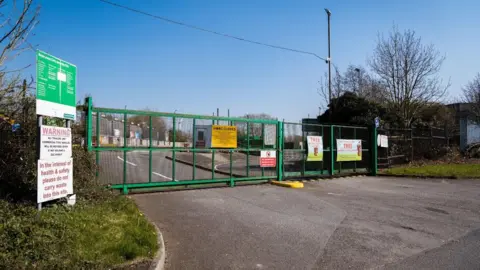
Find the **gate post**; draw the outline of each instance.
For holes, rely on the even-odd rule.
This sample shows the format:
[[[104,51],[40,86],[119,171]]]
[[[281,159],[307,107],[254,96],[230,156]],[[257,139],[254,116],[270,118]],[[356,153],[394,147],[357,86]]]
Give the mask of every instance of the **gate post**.
[[[377,135],[377,129],[376,125],[373,125],[372,127],[372,131],[371,133],[372,135],[370,147],[372,151],[372,155],[371,160],[372,158],[371,166],[370,171],[371,169],[371,174],[372,176],[376,176],[378,171],[378,154]]]
[[[330,142],[329,140],[330,146],[329,144],[330,152],[330,165],[329,172],[330,176],[333,176],[334,174],[334,169],[335,163],[334,156],[335,158],[334,149],[334,144],[335,140],[334,135],[334,127],[331,123],[330,128]]]
[[[279,121],[277,123],[277,147],[278,151],[277,166],[277,180],[282,182],[283,178],[283,150],[284,146],[283,141],[283,131],[284,127],[283,122]]]
[[[85,101],[87,107],[86,112],[86,124],[85,149],[87,149],[89,151],[93,150],[92,149],[92,108],[93,106],[92,97],[87,97]]]

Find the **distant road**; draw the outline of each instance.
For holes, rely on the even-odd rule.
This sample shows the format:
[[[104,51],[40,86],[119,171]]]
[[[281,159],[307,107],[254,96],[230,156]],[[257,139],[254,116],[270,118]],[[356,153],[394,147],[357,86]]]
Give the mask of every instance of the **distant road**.
[[[124,159],[122,151],[102,151],[100,154],[100,183],[105,184],[123,184],[123,171]],[[126,159],[127,163],[127,183],[144,183],[149,181],[149,151],[128,151]],[[172,161],[166,158],[168,152],[152,152],[152,182],[173,181]],[[194,167],[177,162],[175,165],[175,179],[179,181],[186,180],[192,180]],[[195,170],[195,180],[207,179],[211,179],[212,175],[211,171],[207,171],[197,168]],[[215,173],[215,178],[226,178],[225,175]]]

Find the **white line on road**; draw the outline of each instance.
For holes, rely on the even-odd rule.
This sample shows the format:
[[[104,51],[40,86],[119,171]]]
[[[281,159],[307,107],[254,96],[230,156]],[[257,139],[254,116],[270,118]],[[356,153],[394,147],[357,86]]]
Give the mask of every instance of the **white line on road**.
[[[214,166],[214,170],[217,171],[219,166],[229,165],[231,163],[220,163],[222,164],[218,164]],[[232,161],[232,166],[233,164],[234,163],[237,161]]]
[[[341,195],[343,194],[335,193],[330,193],[329,191],[328,195],[342,196]]]
[[[137,166],[137,165],[131,162],[127,161],[126,162],[126,163],[132,165],[133,166]],[[124,161],[124,159],[119,156],[116,157],[122,161]]]
[[[152,171],[152,174],[154,174],[158,176],[162,177],[169,180],[171,180],[173,179],[162,174],[155,172]]]

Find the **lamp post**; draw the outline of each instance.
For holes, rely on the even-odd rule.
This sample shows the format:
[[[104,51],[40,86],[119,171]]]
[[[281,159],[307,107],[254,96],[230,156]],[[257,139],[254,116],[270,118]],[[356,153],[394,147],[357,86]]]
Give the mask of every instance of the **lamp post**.
[[[357,74],[357,83],[355,91],[355,92],[359,93],[357,92],[361,91],[361,84],[360,69],[358,68],[356,68],[354,69]]]
[[[331,41],[330,24],[330,20],[331,14],[330,10],[325,8],[325,11],[327,15],[328,27],[328,56],[326,60],[326,61],[328,64],[328,78],[329,98],[329,104],[331,104],[332,100],[332,91],[331,72]],[[330,108],[329,113],[330,121],[331,123],[332,113],[332,109]]]

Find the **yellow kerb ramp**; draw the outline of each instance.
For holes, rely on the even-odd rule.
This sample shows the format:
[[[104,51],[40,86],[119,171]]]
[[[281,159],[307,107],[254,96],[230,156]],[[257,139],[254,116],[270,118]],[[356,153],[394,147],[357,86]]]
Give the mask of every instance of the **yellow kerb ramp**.
[[[304,186],[305,185],[301,182],[297,181],[272,181],[271,183],[274,185],[285,187],[292,188],[303,188]]]

